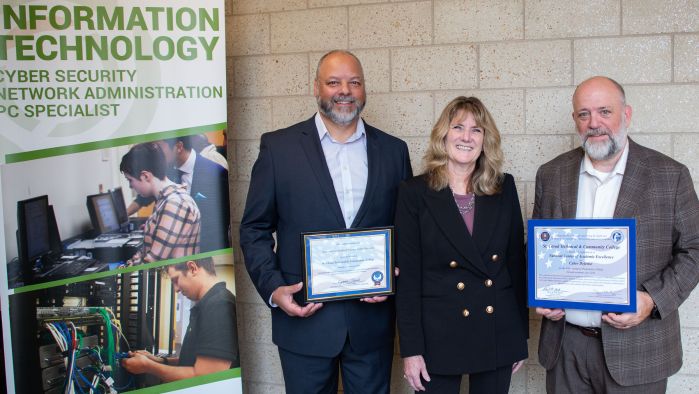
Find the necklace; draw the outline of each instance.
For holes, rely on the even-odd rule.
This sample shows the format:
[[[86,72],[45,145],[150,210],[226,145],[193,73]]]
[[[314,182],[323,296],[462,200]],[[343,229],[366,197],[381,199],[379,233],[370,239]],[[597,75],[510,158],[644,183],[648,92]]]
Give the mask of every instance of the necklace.
[[[461,215],[470,212],[474,208],[475,202],[475,194],[471,193],[464,195],[459,195],[452,193],[458,209]],[[461,204],[460,202],[461,199]]]

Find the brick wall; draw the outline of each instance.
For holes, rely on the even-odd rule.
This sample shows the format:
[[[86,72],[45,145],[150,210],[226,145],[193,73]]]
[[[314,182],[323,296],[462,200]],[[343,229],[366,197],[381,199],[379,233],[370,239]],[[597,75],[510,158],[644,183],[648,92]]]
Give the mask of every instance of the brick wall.
[[[699,0],[596,0],[585,2],[566,0],[444,0],[422,1],[342,0],[226,0],[226,12],[231,173],[234,239],[244,206],[252,164],[257,156],[260,133],[287,126],[309,117],[315,112],[312,84],[316,64],[322,53],[335,48],[350,49],[363,61],[369,101],[363,115],[366,121],[405,140],[410,148],[414,169],[418,172],[432,124],[447,101],[460,94],[479,96],[492,112],[503,135],[506,170],[515,176],[525,217],[531,216],[534,193],[534,178],[537,166],[576,145],[570,100],[574,86],[591,75],[609,75],[626,86],[628,100],[634,110],[630,133],[636,141],[658,150],[688,165],[699,188],[699,30]],[[248,393],[283,392],[283,381],[276,348],[271,342],[270,313],[251,284],[243,266],[240,251],[235,252],[244,386]],[[685,367],[670,380],[668,392],[688,392],[699,385],[699,290],[681,307]],[[513,377],[511,393],[543,393],[544,372],[536,361],[539,321],[532,313],[531,324],[530,357],[525,368]],[[402,378],[400,358],[394,358],[393,392],[410,393]]]

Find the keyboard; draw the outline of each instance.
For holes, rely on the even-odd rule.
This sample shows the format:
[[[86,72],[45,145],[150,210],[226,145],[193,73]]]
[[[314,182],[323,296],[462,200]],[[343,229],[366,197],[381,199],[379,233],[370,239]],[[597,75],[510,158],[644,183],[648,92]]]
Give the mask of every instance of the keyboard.
[[[81,275],[86,269],[94,265],[97,261],[96,259],[79,259],[59,264],[53,269],[43,275],[44,277],[52,279],[51,280],[68,278]]]
[[[102,234],[98,236],[94,239],[94,242],[106,242],[111,241],[117,239],[124,239],[129,237],[129,233],[108,233],[106,234]]]

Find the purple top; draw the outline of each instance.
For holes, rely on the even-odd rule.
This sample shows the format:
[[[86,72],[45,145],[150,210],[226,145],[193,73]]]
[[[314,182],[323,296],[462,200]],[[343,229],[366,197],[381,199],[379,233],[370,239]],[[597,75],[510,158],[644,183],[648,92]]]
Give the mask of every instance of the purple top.
[[[475,208],[475,197],[473,193],[470,193],[465,195],[453,194],[455,201],[470,234],[473,234],[473,227]]]

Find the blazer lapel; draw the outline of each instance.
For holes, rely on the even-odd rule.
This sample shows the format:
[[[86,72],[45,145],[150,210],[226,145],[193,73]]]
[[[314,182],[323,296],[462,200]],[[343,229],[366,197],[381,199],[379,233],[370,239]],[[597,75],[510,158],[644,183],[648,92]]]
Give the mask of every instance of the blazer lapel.
[[[303,129],[300,136],[300,143],[304,151],[311,168],[318,182],[318,184],[333,214],[341,227],[344,228],[345,224],[342,213],[324,155],[322,149],[315,124],[314,117],[308,121],[308,126]]]
[[[367,182],[363,199],[351,227],[358,227],[369,208],[369,206],[373,200],[377,183],[380,182],[380,167],[379,163],[380,157],[380,151],[376,134],[372,131],[370,126],[365,123],[365,127],[367,148],[367,155],[368,169]]]
[[[491,196],[476,196],[475,207],[476,206],[473,229],[474,227],[473,240],[476,246],[477,247],[487,247],[492,235],[495,230],[496,224],[501,211],[498,207],[502,197],[502,193]]]
[[[629,152],[621,186],[615,208],[614,217],[623,218],[630,218],[635,216],[638,209],[638,201],[640,197],[644,195],[644,190],[646,190],[646,180],[650,179],[647,168],[642,165],[642,160],[638,155],[638,151],[634,148],[636,144],[629,139]]]
[[[469,234],[465,224],[459,212],[449,188],[446,188],[440,191],[436,191],[429,189],[425,196],[426,207],[431,213],[446,238],[461,255],[474,267],[485,275],[488,275],[488,270],[481,258],[475,243]],[[477,210],[478,208],[478,198],[477,200]]]
[[[580,172],[580,168],[583,156],[582,149],[579,148],[580,152],[580,155],[576,156],[574,160],[569,161],[561,170],[560,187],[562,218],[575,218],[577,209],[577,198]]]

